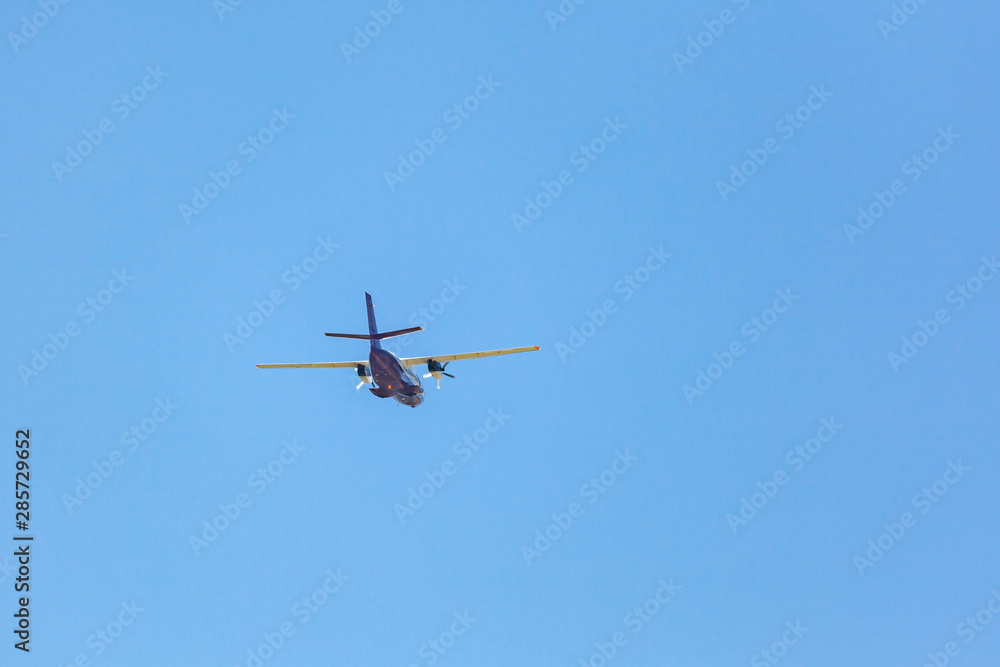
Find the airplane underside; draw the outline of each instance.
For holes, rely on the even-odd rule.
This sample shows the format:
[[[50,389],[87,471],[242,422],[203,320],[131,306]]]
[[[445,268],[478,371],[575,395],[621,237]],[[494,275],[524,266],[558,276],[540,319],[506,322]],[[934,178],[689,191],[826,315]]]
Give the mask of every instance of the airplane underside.
[[[370,387],[369,390],[372,394],[380,398],[392,398],[402,404],[415,407],[421,404],[423,400],[423,390],[419,387],[408,387],[398,392],[395,388],[391,389],[387,387]]]

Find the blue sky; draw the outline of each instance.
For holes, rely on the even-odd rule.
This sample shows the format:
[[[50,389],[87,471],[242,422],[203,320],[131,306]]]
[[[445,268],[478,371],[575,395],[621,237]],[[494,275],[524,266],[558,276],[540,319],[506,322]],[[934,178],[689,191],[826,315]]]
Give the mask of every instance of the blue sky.
[[[283,3],[39,3],[17,0],[3,5],[0,258],[4,322],[0,422],[5,433],[31,429],[31,656],[15,651],[9,629],[1,663],[124,665],[508,665],[865,665],[984,664],[1000,650],[998,501],[997,225],[997,6],[989,3],[604,3]],[[397,348],[404,357],[540,344],[533,354],[458,363],[416,411],[356,390],[351,371],[258,371],[256,363],[364,359],[363,342],[324,338],[323,331],[365,331],[364,291],[372,292],[382,329],[425,325]],[[11,558],[0,559],[1,603],[10,626],[15,603]]]

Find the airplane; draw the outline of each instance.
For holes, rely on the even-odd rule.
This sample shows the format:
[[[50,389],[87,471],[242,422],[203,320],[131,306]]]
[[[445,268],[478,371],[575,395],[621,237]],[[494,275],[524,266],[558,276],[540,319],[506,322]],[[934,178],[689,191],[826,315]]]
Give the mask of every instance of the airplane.
[[[327,337],[370,340],[370,352],[368,361],[327,362],[291,364],[258,364],[257,368],[268,369],[330,368],[354,368],[360,379],[356,389],[365,384],[372,384],[368,391],[380,398],[392,398],[400,404],[416,407],[423,402],[423,388],[420,379],[411,367],[427,364],[428,372],[422,377],[437,379],[437,388],[440,389],[442,377],[455,378],[444,369],[453,361],[511,354],[539,350],[540,346],[532,346],[486,351],[425,357],[400,358],[380,345],[382,340],[423,330],[420,326],[380,333],[377,328],[371,295],[366,291],[366,300],[369,334],[325,333]]]

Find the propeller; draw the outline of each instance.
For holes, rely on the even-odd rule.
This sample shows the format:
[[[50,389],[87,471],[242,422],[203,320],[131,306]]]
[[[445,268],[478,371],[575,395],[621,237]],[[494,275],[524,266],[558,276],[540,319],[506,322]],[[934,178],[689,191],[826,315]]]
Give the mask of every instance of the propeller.
[[[437,381],[437,389],[440,389],[442,375],[453,379],[456,377],[449,373],[445,372],[445,369],[450,362],[446,362],[442,364],[432,359],[427,361],[428,371],[430,371],[422,376],[425,378],[434,377]]]

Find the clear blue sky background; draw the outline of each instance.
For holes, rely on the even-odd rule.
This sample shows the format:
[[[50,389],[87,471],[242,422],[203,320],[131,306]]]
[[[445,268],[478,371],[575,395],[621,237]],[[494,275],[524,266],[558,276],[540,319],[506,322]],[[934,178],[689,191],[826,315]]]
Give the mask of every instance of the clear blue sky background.
[[[425,642],[449,630],[455,612],[476,620],[434,664],[599,665],[595,645],[625,635],[610,665],[748,665],[796,622],[809,629],[781,662],[790,665],[922,665],[951,640],[961,649],[953,664],[984,665],[1000,653],[1000,618],[966,642],[956,626],[985,607],[1000,580],[997,327],[1000,280],[990,281],[961,311],[947,296],[999,251],[996,3],[929,1],[885,40],[877,22],[891,17],[893,3],[619,3],[591,0],[553,29],[546,17],[557,0],[515,3],[410,2],[349,64],[339,48],[386,3],[243,3],[221,21],[211,2],[69,3],[15,53],[9,37],[39,5],[15,0],[0,9],[0,133],[2,372],[3,488],[12,488],[14,429],[32,432],[32,651],[27,660],[10,646],[15,594],[2,572],[3,664],[68,665],[81,654],[94,665],[242,665],[286,621],[296,629],[266,665],[430,665]],[[365,331],[364,291],[372,292],[382,329],[405,327],[440,295],[448,279],[467,288],[401,350],[410,356],[539,344],[536,354],[454,363],[455,376],[415,411],[355,390],[351,371],[260,371],[255,363],[361,359],[365,343],[324,338],[324,331]],[[575,179],[535,223],[518,232],[510,218],[565,168]],[[205,210],[186,223],[177,208],[234,158],[242,170]],[[852,243],[843,229],[896,178],[907,188],[882,218]],[[383,176],[438,127],[448,139],[394,192]],[[724,202],[716,184],[771,136],[780,148]],[[458,470],[403,524],[393,507],[449,459]],[[896,373],[886,358],[941,308],[951,319]],[[747,349],[705,393],[687,401],[683,389],[735,340]],[[286,299],[246,341],[229,350],[223,337],[277,288]],[[863,575],[854,559],[908,510],[917,522]],[[60,182],[52,165],[106,117],[114,130]],[[726,518],[780,469],[790,477],[736,535]],[[575,501],[584,514],[530,565],[521,550]],[[585,172],[577,172],[570,157],[617,116],[628,127]],[[832,417],[844,429],[797,473],[784,457]],[[736,19],[681,72],[672,57],[728,7]],[[197,556],[189,540],[242,492],[252,503]],[[556,349],[608,298],[617,309],[576,353],[561,359]],[[949,127],[961,137],[914,183],[902,167]],[[740,330],[788,288],[799,300],[754,343]],[[628,449],[638,460],[592,505],[580,489]],[[305,624],[292,607],[338,569],[349,578]],[[615,286],[660,246],[673,257],[627,300]],[[501,85],[455,130],[442,117],[489,75]],[[275,107],[295,117],[251,163],[239,144],[266,126]],[[774,126],[808,99],[813,85],[834,94],[787,140]],[[925,515],[911,499],[943,476],[950,460],[970,468]],[[248,481],[293,439],[306,450],[260,493]],[[319,236],[340,246],[297,290],[281,277],[313,253]],[[156,65],[168,75],[125,119],[111,107]],[[452,446],[484,425],[492,408],[511,415],[468,462]],[[158,398],[179,406],[135,452],[120,437],[152,415]],[[123,462],[72,512],[64,499],[117,449]],[[70,321],[80,330],[35,378],[18,373]],[[625,616],[655,595],[662,579],[682,587],[637,633]],[[135,279],[90,321],[78,309],[124,268]],[[97,637],[132,600],[145,611],[100,656]],[[1,514],[13,535],[13,498],[5,491]]]

